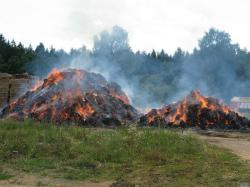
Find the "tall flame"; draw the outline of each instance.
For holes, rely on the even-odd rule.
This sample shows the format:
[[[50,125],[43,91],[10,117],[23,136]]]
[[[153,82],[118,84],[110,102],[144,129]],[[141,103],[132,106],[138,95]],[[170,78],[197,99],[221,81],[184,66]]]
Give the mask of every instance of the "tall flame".
[[[187,110],[188,105],[188,101],[187,97],[185,97],[183,103],[178,104],[177,110],[175,114],[172,116],[171,121],[172,123],[176,124],[177,121],[181,121],[186,122],[187,120],[187,115],[185,111]]]
[[[60,71],[56,69],[53,69],[51,73],[50,73],[48,77],[47,82],[45,82],[44,87],[48,87],[49,85],[56,84],[62,80],[64,79],[63,73]]]

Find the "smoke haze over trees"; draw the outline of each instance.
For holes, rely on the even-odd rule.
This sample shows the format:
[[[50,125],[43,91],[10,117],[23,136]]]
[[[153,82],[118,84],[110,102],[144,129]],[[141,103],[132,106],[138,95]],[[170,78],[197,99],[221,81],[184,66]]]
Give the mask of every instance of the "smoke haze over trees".
[[[128,33],[122,28],[118,26],[114,26],[111,32],[104,31],[98,36],[94,37],[94,46],[93,50],[89,50],[84,47],[80,49],[73,49],[68,53],[62,50],[55,50],[52,46],[49,50],[41,43],[34,50],[30,47],[26,48],[21,44],[16,45],[14,41],[10,43],[0,34],[0,72],[15,73],[21,73],[26,72],[43,77],[54,68],[60,68],[64,67],[81,68],[101,73],[107,78],[120,84],[124,90],[128,92],[134,104],[139,107],[143,107],[155,105],[159,105],[173,101],[183,96],[192,89],[200,89],[203,94],[205,94],[218,97],[228,102],[234,96],[249,96],[250,90],[250,53],[246,50],[240,48],[238,44],[233,44],[229,34],[212,28],[199,40],[198,47],[193,50],[190,54],[184,51],[179,47],[173,55],[168,54],[164,50],[151,52],[139,51],[135,52],[130,49],[128,38]]]

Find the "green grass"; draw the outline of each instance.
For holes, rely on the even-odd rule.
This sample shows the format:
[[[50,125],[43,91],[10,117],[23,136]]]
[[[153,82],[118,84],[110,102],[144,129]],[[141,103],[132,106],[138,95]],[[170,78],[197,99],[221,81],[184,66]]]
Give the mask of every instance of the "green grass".
[[[5,180],[11,178],[11,174],[10,176],[7,172],[0,172],[0,180]]]
[[[136,184],[144,186],[192,186],[196,185],[213,186],[234,186],[240,182],[250,182],[250,168],[249,163],[241,161],[238,157],[227,151],[203,143],[195,137],[190,135],[182,135],[173,131],[160,129],[144,129],[128,128],[111,130],[99,129],[88,129],[75,126],[70,126],[58,127],[47,124],[41,124],[30,121],[21,122],[9,121],[4,120],[0,122],[0,165],[24,172],[33,173],[49,176],[77,180],[114,181],[118,179],[124,179]],[[10,176],[0,170],[0,180]]]
[[[4,172],[0,172],[0,180],[5,180],[11,178],[11,177],[8,173]]]
[[[0,167],[0,180],[5,180],[11,178],[11,175],[7,174],[9,173],[5,171],[5,173]]]

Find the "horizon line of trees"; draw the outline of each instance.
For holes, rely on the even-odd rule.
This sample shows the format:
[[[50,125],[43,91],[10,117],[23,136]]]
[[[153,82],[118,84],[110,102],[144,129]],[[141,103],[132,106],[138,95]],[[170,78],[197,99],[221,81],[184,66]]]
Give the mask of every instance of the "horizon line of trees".
[[[87,49],[87,47],[83,45],[83,47],[77,49],[73,48],[68,52],[62,49],[57,50],[52,46],[48,48],[41,42],[34,48],[30,45],[26,48],[20,41],[18,44],[13,40],[8,40],[0,33],[0,72],[3,73],[17,74],[22,73],[28,73],[32,74],[40,73],[33,71],[35,70],[30,67],[34,66],[33,63],[42,63],[38,65],[45,66],[42,68],[49,68],[58,62],[60,62],[73,59],[71,57],[76,57],[90,55],[94,55],[98,50],[102,50],[105,48],[100,48],[96,47],[99,44],[95,44],[95,46],[92,50]],[[180,48],[179,46],[173,55],[166,53],[164,49],[157,51],[153,48],[151,52],[149,52],[138,50],[134,52],[134,55],[148,57],[154,60],[165,61],[163,62],[177,61],[184,55],[190,54],[184,51]],[[132,52],[130,47],[127,42],[127,48]]]
[[[112,80],[130,88],[133,92],[132,100],[136,104],[143,107],[149,103],[160,104],[176,99],[177,96],[181,96],[192,89],[200,89],[203,93],[218,97],[228,101],[234,96],[247,96],[250,92],[250,53],[245,49],[241,49],[238,44],[232,43],[229,33],[212,28],[198,41],[198,47],[189,53],[178,47],[173,55],[167,54],[164,50],[158,51],[153,50],[149,53],[142,51],[133,52],[128,42],[128,33],[122,28],[118,26],[114,26],[111,32],[104,31],[94,38],[94,46],[92,50],[88,50],[85,46],[79,49],[71,49],[68,53],[63,50],[56,50],[52,47],[48,50],[42,42],[34,49],[30,46],[26,48],[21,43],[17,44],[13,41],[6,40],[3,35],[0,35],[0,72],[13,73],[22,73],[27,72],[34,75],[43,76],[50,72],[53,67],[79,67],[92,71],[107,73]]]

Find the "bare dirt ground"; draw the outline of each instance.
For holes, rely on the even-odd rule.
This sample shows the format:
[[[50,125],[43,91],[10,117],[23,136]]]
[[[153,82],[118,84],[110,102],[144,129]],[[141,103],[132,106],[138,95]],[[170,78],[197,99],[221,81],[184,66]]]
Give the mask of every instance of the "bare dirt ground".
[[[239,156],[241,159],[246,160],[250,160],[250,133],[230,132],[217,132],[207,131],[209,132],[204,132],[198,133],[198,137],[205,141],[209,143],[217,146],[231,151],[235,154]]]
[[[108,187],[113,182],[100,182],[100,183],[88,181],[75,181],[71,180],[59,179],[52,178],[39,176],[31,174],[23,173],[19,173],[10,179],[6,180],[0,181],[0,187],[28,187],[41,186],[60,187]]]

